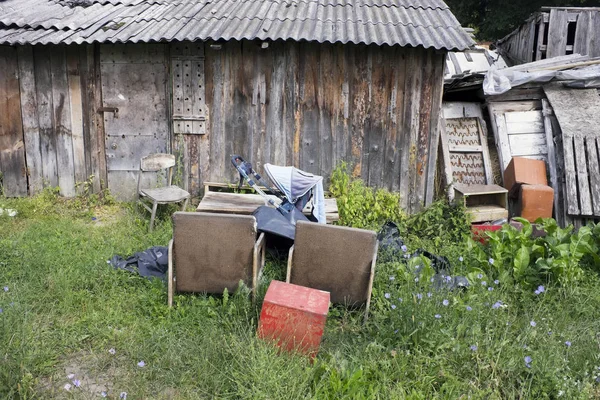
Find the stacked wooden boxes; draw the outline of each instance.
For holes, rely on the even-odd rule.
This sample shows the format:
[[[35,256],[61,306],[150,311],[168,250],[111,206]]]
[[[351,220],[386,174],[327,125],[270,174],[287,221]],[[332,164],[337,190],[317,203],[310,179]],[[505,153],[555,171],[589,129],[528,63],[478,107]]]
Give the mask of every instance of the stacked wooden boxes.
[[[520,157],[513,157],[510,162],[504,173],[504,187],[509,190],[509,195],[512,204],[511,213],[514,216],[520,216],[532,222],[539,218],[551,218],[553,209],[554,189],[548,186],[545,161]]]

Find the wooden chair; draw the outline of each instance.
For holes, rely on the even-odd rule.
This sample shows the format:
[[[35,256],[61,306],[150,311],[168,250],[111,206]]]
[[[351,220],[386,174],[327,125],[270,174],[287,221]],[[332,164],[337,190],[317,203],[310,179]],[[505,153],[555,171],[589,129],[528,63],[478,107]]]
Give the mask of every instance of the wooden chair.
[[[303,286],[327,291],[331,293],[331,302],[349,305],[366,304],[365,321],[368,317],[378,246],[376,232],[360,229],[298,221],[296,227],[295,242],[289,252],[286,282]]]
[[[141,159],[137,185],[138,201],[143,207],[151,213],[151,217],[149,231],[152,232],[158,204],[164,204],[184,202],[181,210],[185,210],[189,202],[190,194],[186,191],[172,184],[173,167],[176,165],[175,156],[171,154],[157,153],[145,157]],[[164,169],[168,169],[168,173],[167,186],[162,187],[145,189],[141,188],[142,175],[146,172],[156,172]],[[152,204],[152,208],[145,202],[148,201]]]
[[[174,291],[185,292],[223,293],[224,289],[233,292],[238,288],[240,281],[252,289],[252,297],[255,298],[257,283],[264,264],[265,252],[265,244],[264,233],[257,234],[256,220],[253,216],[194,212],[176,212],[173,216],[173,238],[169,244],[168,281],[168,306],[172,307]]]

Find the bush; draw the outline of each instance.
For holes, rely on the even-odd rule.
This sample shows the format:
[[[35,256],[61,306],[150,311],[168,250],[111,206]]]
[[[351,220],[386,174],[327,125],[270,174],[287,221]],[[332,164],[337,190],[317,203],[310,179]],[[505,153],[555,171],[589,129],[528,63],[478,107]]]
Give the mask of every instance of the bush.
[[[340,219],[339,224],[352,227],[378,230],[386,221],[393,221],[399,223],[405,220],[406,216],[400,207],[400,195],[383,189],[375,189],[366,186],[362,180],[358,179],[352,179],[348,171],[348,167],[346,163],[342,162],[332,171],[331,181],[329,189],[331,193],[337,200],[339,215]]]

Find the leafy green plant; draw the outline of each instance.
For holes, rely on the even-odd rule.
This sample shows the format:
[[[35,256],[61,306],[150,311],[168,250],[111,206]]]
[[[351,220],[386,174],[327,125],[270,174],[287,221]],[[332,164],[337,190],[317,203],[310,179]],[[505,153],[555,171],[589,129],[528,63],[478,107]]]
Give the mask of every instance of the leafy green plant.
[[[534,237],[533,232],[534,228],[532,224],[523,218],[514,218],[524,226],[520,231],[510,225],[505,225],[500,231],[489,233],[489,245],[484,247],[470,239],[468,243],[468,248],[472,258],[472,273],[482,271],[506,283],[510,282],[528,288],[547,282],[557,282],[564,285],[574,284],[583,278],[585,265],[596,265],[600,259],[598,255],[599,244],[598,237],[600,228],[592,225],[581,227],[578,232],[573,232],[573,227],[560,228],[554,219],[538,220],[538,228],[544,231],[545,235],[538,237]]]
[[[400,195],[396,193],[392,193],[384,189],[376,189],[367,187],[363,181],[359,179],[354,179],[350,176],[347,163],[342,162],[332,171],[331,181],[329,189],[331,193],[337,200],[339,214],[340,218],[339,223],[343,225],[360,228],[378,229],[387,221],[403,222],[406,217],[400,206]]]

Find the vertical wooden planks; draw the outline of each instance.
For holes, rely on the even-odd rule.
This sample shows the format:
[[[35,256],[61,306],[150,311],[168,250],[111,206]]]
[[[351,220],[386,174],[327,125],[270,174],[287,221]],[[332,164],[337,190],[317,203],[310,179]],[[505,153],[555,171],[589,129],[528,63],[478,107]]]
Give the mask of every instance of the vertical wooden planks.
[[[600,165],[598,155],[597,142],[598,138],[592,137],[587,137],[585,140],[590,173],[590,189],[592,200],[593,215],[600,216]]]
[[[417,200],[417,163],[420,128],[419,109],[421,101],[421,88],[423,76],[423,66],[425,62],[426,53],[414,49],[410,49],[407,61],[407,77],[405,84],[404,129],[405,133],[402,144],[402,149],[403,153],[401,171],[407,171],[402,176],[400,193],[404,194],[401,204],[410,214],[418,208]]]
[[[300,152],[300,169],[316,174],[320,174],[320,162],[321,160],[319,152],[320,141],[319,134],[319,105],[317,100],[318,90],[319,58],[318,45],[311,43],[301,43],[299,57],[299,97],[301,121]]]
[[[52,87],[51,66],[50,57],[51,51],[49,47],[34,47],[36,93],[37,97],[38,115],[38,120],[40,132],[40,141],[43,171],[44,186],[49,185],[52,187],[58,186],[58,168],[56,156],[56,148],[53,119],[53,104]]]
[[[390,190],[398,192],[400,189],[402,171],[401,169],[402,165],[401,158],[404,153],[403,148],[403,138],[404,128],[403,123],[405,99],[406,94],[405,89],[405,82],[407,74],[406,60],[407,58],[407,50],[403,48],[395,48],[394,66],[396,67],[396,74],[394,84],[394,90],[391,103],[392,111],[391,119],[392,123],[388,132],[388,140],[386,144],[386,153],[390,158],[386,159],[386,163],[384,175],[384,181],[388,182]]]
[[[30,195],[34,195],[40,192],[43,188],[43,170],[42,157],[40,145],[40,131],[38,123],[37,102],[36,86],[34,72],[34,67],[33,48],[30,46],[18,46],[17,51],[18,57],[19,79],[21,99],[21,109],[24,135],[26,158],[29,192]]]
[[[590,17],[588,33],[588,55],[591,57],[600,57],[600,12],[595,12],[591,13]]]
[[[580,208],[581,215],[589,216],[593,215],[592,203],[589,182],[589,176],[587,168],[586,153],[584,141],[584,138],[580,136],[575,136],[574,139],[575,161],[577,172],[577,180],[579,192]]]
[[[558,160],[556,156],[554,137],[552,125],[550,117],[552,113],[551,107],[546,99],[542,99],[542,111],[544,119],[544,127],[546,138],[548,152],[547,154],[551,185],[555,191],[554,202],[554,214],[560,225],[564,227],[564,221],[563,217],[562,204],[560,203],[558,194],[559,188],[559,184],[557,166]]]
[[[83,110],[79,49],[76,47],[68,47],[66,54],[68,90],[70,102],[71,125],[73,157],[74,179],[76,183],[84,182],[88,177],[86,172],[85,157],[84,129],[83,124]]]
[[[429,118],[430,132],[430,138],[428,156],[428,162],[426,178],[425,207],[429,205],[433,202],[435,189],[435,180],[436,176],[441,122],[443,90],[443,86],[444,64],[446,59],[445,54],[433,54],[433,75],[430,84],[432,92],[431,99],[431,106]],[[489,154],[487,154],[487,147],[484,145],[484,162],[489,163]],[[483,129],[482,123],[482,132],[486,132]],[[491,165],[489,169],[491,174]]]
[[[318,47],[319,57],[319,65],[317,89],[317,103],[319,114],[319,121],[318,130],[320,142],[318,147],[320,160],[320,165],[318,174],[324,176],[325,182],[328,182],[329,175],[333,169],[333,155],[334,155],[332,138],[333,134],[332,122],[334,118],[335,106],[334,102],[336,91],[334,84],[334,76],[340,73],[334,70],[334,45],[330,44],[323,44]]]
[[[588,47],[590,38],[588,36],[589,32],[591,13],[590,11],[582,11],[578,13],[578,15],[573,52],[575,54],[587,55],[589,50]]]
[[[2,172],[2,189],[5,196],[16,197],[27,195],[27,180],[24,143],[23,138],[23,127],[21,117],[20,88],[18,74],[17,52],[15,48],[0,45],[0,70],[2,74],[0,78],[0,172]]]
[[[283,107],[284,111],[284,126],[285,136],[287,139],[285,145],[286,165],[290,165],[299,166],[299,160],[300,135],[299,130],[299,119],[297,118],[298,106],[297,96],[298,92],[298,48],[299,44],[295,42],[286,43],[284,51],[286,63],[285,86],[285,94]]]
[[[269,101],[266,108],[266,134],[270,141],[270,149],[269,160],[276,165],[286,165],[286,142],[288,141],[287,130],[284,129],[284,100],[286,85],[285,77],[286,75],[286,61],[284,45],[278,43],[272,45],[269,54],[273,59],[273,68],[271,80],[269,87]]]
[[[576,179],[577,176],[575,168],[575,153],[573,141],[573,137],[563,134],[563,146],[565,170],[567,200],[568,204],[568,214],[575,215],[579,215],[580,211],[577,199],[578,199]]]
[[[552,9],[550,13],[548,42],[547,53],[547,58],[562,56],[566,54],[568,26],[568,10]]]
[[[74,162],[73,157],[73,147],[71,125],[71,112],[66,65],[66,48],[63,46],[58,46],[52,49],[51,56],[51,65],[54,133],[56,142],[56,153],[58,172],[58,183],[61,195],[68,197],[73,197],[75,193]]]
[[[382,187],[384,156],[386,133],[389,128],[389,104],[392,84],[391,75],[391,70],[390,49],[371,46],[369,48],[371,63],[371,98],[369,102],[369,124],[368,139],[367,151],[368,157],[368,172],[367,181],[368,185],[375,187]]]
[[[209,119],[210,151],[211,167],[209,177],[210,181],[218,181],[225,178],[221,176],[222,170],[222,166],[226,163],[224,121],[226,117],[223,115],[225,99],[224,99],[223,64],[223,54],[222,49],[214,49],[207,45],[205,53],[205,66],[206,88],[207,106],[209,106]]]
[[[542,47],[544,43],[544,38],[547,27],[547,23],[545,21],[543,14],[539,17],[538,40],[536,44],[535,43],[536,49],[535,48],[536,56],[536,58],[535,56],[536,61],[542,60]]]

